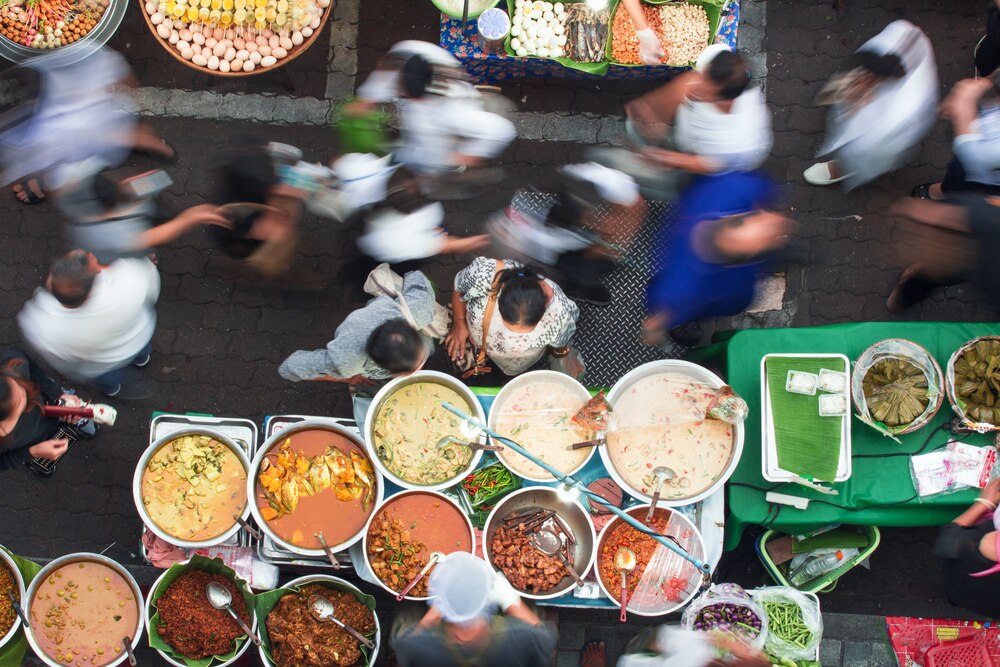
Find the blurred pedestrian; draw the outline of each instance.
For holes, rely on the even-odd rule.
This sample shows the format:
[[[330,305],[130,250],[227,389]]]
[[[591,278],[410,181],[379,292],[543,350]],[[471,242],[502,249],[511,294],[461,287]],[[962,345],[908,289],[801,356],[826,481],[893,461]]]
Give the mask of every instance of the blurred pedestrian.
[[[83,403],[75,394],[65,392],[58,383],[49,377],[39,365],[20,349],[9,348],[0,353],[0,470],[8,470],[23,464],[29,464],[34,457],[54,462],[65,453],[69,444],[69,436],[88,438],[97,434],[96,425],[90,420],[79,421],[74,418],[57,418],[44,416],[43,405],[79,405]]]
[[[898,263],[904,267],[887,300],[887,307],[890,312],[899,313],[928,297],[935,289],[972,281],[995,308],[1000,308],[1000,268],[995,260],[1000,252],[1000,202],[994,197],[969,195],[950,197],[946,203],[905,199],[898,202],[889,210],[901,217],[901,225]]]
[[[765,210],[776,199],[775,186],[765,175],[753,172],[704,176],[693,181],[677,202],[675,224],[666,226],[660,241],[664,258],[663,269],[652,278],[647,293],[648,316],[643,325],[642,336],[646,344],[670,345],[670,338],[685,345],[696,345],[701,337],[700,326],[683,327],[714,317],[734,315],[746,309],[752,302],[756,283],[777,251],[787,244],[796,224],[782,216]]]
[[[448,354],[459,370],[470,376],[485,372],[487,359],[496,365],[501,374],[509,377],[521,374],[549,355],[553,366],[575,377],[583,376],[583,362],[571,344],[579,313],[579,307],[569,299],[558,285],[533,269],[513,260],[496,260],[480,256],[456,275],[452,297],[453,319],[452,328],[445,340]]]
[[[432,323],[435,313],[435,295],[433,287],[425,275],[416,270],[405,275],[399,297],[394,299],[384,295],[371,299],[364,307],[354,311],[336,328],[333,339],[323,349],[295,352],[283,361],[278,370],[282,377],[290,381],[319,380],[345,383],[363,391],[395,376],[408,374],[421,369],[434,350],[433,339],[420,331]]]
[[[805,182],[820,186],[843,182],[845,189],[851,190],[899,167],[912,156],[918,144],[936,122],[938,101],[938,81],[933,49],[929,39],[918,27],[905,20],[891,22],[880,34],[865,43],[844,64],[820,92],[817,103],[830,106],[826,139],[818,154],[831,159],[811,165],[804,173]]]
[[[156,324],[155,304],[159,295],[160,281],[156,266],[147,258],[122,258],[102,266],[93,254],[82,250],[74,250],[54,262],[44,284],[25,305],[18,318],[24,340],[54,369],[75,380],[85,382],[109,396],[123,399],[146,398],[150,392],[149,383],[142,383],[125,371],[129,366],[142,367],[150,363],[152,348],[152,338]]]
[[[915,198],[941,200],[950,194],[961,192],[976,192],[995,195],[1000,194],[1000,91],[994,78],[961,80],[956,84],[941,105],[941,115],[951,122],[954,136],[952,143],[954,156],[949,163],[943,181],[919,185],[911,193]]]
[[[950,523],[941,527],[933,551],[941,559],[946,597],[951,604],[991,618],[1000,617],[1000,534],[1000,516],[997,512],[997,506],[1000,501],[1000,479],[993,479],[986,486],[975,501],[959,516]]]
[[[447,51],[434,44],[411,40],[397,43],[390,49],[377,68],[358,89],[358,98],[353,109],[366,109],[377,103],[399,102],[401,140],[394,153],[394,159],[418,173],[433,176],[452,175],[483,164],[498,155],[514,140],[516,133],[513,123],[496,111],[507,107],[507,102],[498,96],[484,95],[472,85],[457,59]],[[352,113],[350,105],[345,113]]]
[[[691,175],[747,171],[759,168],[769,155],[772,143],[771,117],[761,91],[752,85],[748,68],[742,57],[724,45],[710,45],[699,57],[693,70],[676,77],[665,85],[627,104],[626,130],[628,139],[636,148],[635,155],[613,149],[599,149],[592,152],[597,161],[635,177],[648,199],[673,200]]]
[[[131,101],[120,89],[130,81],[132,75],[124,58],[112,49],[92,45],[87,56],[76,60],[67,59],[61,51],[37,56],[20,65],[6,80],[21,89],[20,104],[0,115],[0,159],[3,165],[2,182],[15,183],[14,192],[22,203],[33,204],[43,199],[47,192],[62,185],[61,167],[96,156],[112,167],[120,166],[133,150],[145,152],[165,159],[174,159],[174,151],[149,125],[139,122]]]
[[[977,45],[974,51],[974,59],[977,74],[981,77],[989,77],[1000,65],[1000,0],[993,0],[987,10],[986,25],[986,34]]]
[[[421,187],[416,175],[404,166],[399,166],[389,179],[383,201],[375,204],[363,214],[365,229],[358,241],[359,249],[377,262],[396,264],[427,259],[438,255],[471,252],[487,247],[490,240],[488,235],[461,237],[448,233],[444,227],[445,210],[441,203],[429,201],[421,193]]]
[[[212,205],[200,205],[189,208],[170,220],[160,221],[156,197],[172,184],[170,177],[160,169],[122,178],[112,172],[101,158],[91,158],[62,168],[62,185],[53,193],[56,205],[69,221],[69,236],[73,247],[93,253],[100,264],[107,265],[121,257],[140,257],[154,253],[157,247],[169,243],[199,225],[228,226],[230,222]]]
[[[557,643],[557,634],[527,606],[502,575],[492,572],[484,561],[468,553],[457,552],[447,555],[432,571],[428,583],[430,608],[415,627],[400,630],[391,640],[391,646],[401,667],[461,667],[468,664],[483,667],[542,667],[551,664]]]

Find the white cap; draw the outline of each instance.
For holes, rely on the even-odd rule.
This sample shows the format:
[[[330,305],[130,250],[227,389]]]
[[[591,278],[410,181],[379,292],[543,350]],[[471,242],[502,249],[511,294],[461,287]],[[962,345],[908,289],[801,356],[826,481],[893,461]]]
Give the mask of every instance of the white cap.
[[[564,166],[561,170],[564,174],[593,185],[601,198],[613,204],[625,206],[631,206],[637,203],[639,199],[639,189],[635,180],[630,176],[620,171],[606,167],[594,162],[589,162]]]
[[[730,47],[724,44],[719,43],[710,45],[703,50],[696,61],[694,69],[700,73],[705,73],[711,63],[720,53],[724,52],[731,51]]]
[[[446,623],[465,624],[486,616],[492,607],[490,595],[494,584],[494,577],[486,562],[469,553],[463,552],[453,552],[436,565],[430,575],[428,583],[430,605],[439,612]]]

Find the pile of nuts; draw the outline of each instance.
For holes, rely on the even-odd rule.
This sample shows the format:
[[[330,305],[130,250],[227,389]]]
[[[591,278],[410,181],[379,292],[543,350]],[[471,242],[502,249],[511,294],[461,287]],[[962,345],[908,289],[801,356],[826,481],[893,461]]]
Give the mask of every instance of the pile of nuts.
[[[669,3],[657,7],[641,5],[649,27],[659,36],[665,55],[662,65],[686,66],[695,61],[708,44],[710,33],[708,17],[704,9],[700,6],[683,3]],[[639,54],[639,43],[634,25],[623,7],[620,3],[614,17],[612,29],[612,57],[614,61],[627,64],[642,64]]]

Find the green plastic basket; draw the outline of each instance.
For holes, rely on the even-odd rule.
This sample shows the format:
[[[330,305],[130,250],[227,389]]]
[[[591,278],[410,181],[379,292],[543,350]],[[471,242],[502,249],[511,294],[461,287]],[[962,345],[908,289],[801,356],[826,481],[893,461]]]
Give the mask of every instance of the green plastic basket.
[[[772,530],[768,530],[758,537],[755,546],[758,556],[769,576],[779,585],[792,587],[804,592],[815,593],[827,593],[833,591],[840,577],[871,556],[880,543],[880,532],[877,526],[862,526],[862,530],[868,535],[868,546],[859,550],[859,554],[841,565],[836,569],[806,583],[801,586],[794,586],[787,578],[787,566],[774,564],[766,549],[766,545],[775,535],[783,535]]]

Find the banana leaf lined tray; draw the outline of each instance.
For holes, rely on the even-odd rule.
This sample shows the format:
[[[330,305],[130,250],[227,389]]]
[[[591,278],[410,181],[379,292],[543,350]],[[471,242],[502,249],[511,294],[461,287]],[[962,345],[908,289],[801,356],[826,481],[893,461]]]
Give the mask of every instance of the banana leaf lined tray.
[[[813,481],[838,482],[848,479],[851,474],[850,396],[845,394],[845,404],[848,408],[844,415],[835,417],[820,416],[818,408],[821,391],[811,396],[786,392],[785,381],[789,370],[803,371],[818,374],[822,368],[850,373],[849,360],[843,354],[767,354],[761,360],[761,384],[763,412],[761,424],[762,434],[762,474],[765,479],[776,482],[791,481],[797,476]]]

